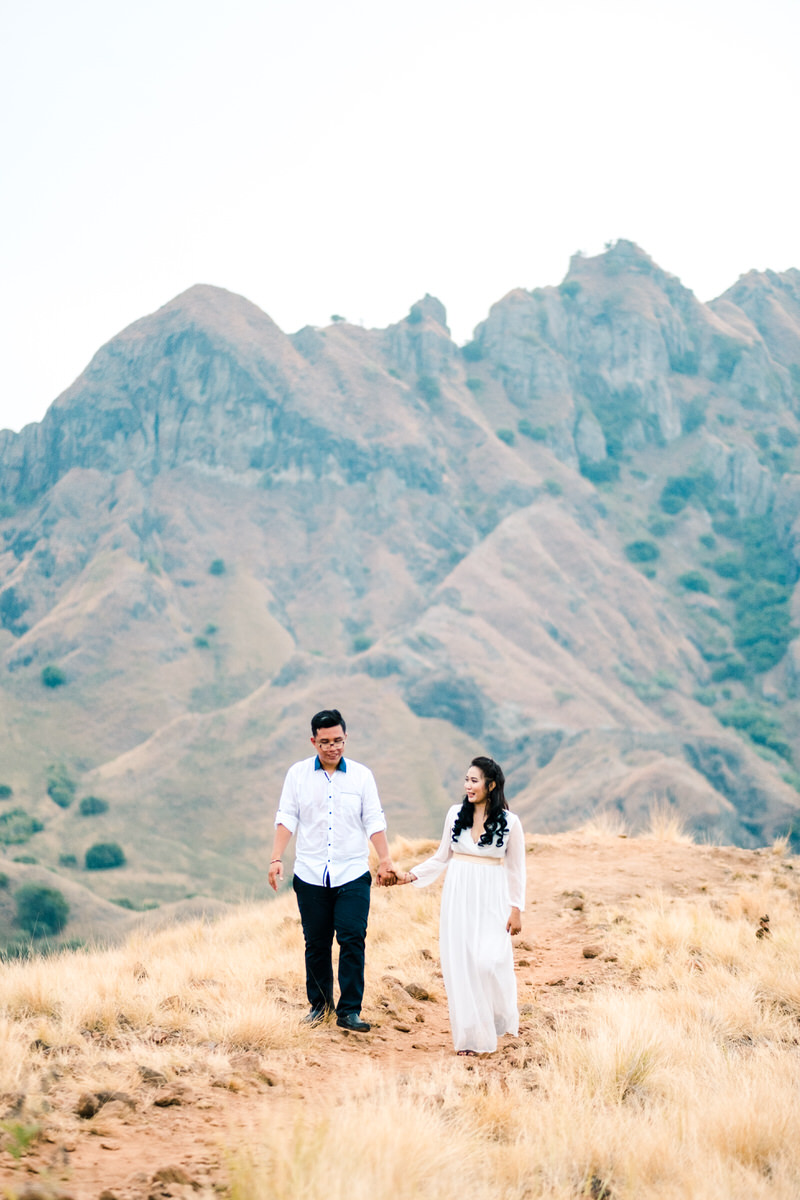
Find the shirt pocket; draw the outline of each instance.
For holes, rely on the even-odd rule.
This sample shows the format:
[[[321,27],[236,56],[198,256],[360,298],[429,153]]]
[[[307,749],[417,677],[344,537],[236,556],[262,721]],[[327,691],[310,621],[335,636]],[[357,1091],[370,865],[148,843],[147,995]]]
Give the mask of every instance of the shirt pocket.
[[[343,789],[338,792],[337,800],[340,811],[342,815],[350,819],[360,819],[362,798],[360,792]]]

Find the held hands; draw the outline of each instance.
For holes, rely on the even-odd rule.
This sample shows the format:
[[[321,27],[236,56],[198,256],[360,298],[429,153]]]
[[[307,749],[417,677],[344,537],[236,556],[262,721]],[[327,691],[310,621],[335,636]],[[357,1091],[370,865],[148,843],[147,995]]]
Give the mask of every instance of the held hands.
[[[411,873],[405,872],[398,872],[391,862],[391,860],[385,860],[380,863],[377,871],[376,880],[377,886],[382,886],[386,887],[406,884],[412,882],[415,877]]]
[[[520,909],[516,907],[512,907],[510,916],[508,920],[506,928],[510,935],[520,934],[522,926]]]

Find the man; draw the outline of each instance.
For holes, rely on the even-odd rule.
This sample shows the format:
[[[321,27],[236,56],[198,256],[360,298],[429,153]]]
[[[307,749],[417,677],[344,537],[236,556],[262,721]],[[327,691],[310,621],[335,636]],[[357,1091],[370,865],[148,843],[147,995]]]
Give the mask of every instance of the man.
[[[334,1008],[332,954],[334,933],[339,946],[337,1025],[353,1032],[368,1032],[371,1026],[360,1017],[364,986],[364,951],[370,900],[371,877],[368,867],[369,838],[379,856],[378,885],[396,882],[396,875],[389,854],[385,820],[372,771],[361,764],[345,758],[346,724],[339,710],[321,710],[311,718],[311,742],[316,754],[295,764],[288,770],[275,820],[275,835],[269,871],[269,884],[275,891],[283,875],[282,856],[294,832],[298,832],[293,886],[296,893],[305,942],[306,988],[311,1009],[302,1021],[315,1026]]]

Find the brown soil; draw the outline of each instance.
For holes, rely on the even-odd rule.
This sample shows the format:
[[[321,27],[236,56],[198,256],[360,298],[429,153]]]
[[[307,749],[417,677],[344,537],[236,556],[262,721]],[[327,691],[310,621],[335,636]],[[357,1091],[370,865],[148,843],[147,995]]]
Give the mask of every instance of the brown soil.
[[[243,1131],[256,1126],[267,1105],[271,1120],[288,1115],[313,1096],[335,1097],[351,1073],[341,1065],[370,1061],[386,1072],[428,1072],[432,1063],[453,1058],[445,1000],[414,1000],[404,991],[398,1003],[398,982],[387,975],[381,982],[380,1002],[363,1014],[373,1025],[367,1035],[348,1034],[329,1022],[312,1032],[312,1049],[230,1055],[228,1072],[216,1078],[207,1071],[182,1078],[179,1085],[147,1081],[124,1099],[109,1099],[91,1119],[77,1116],[74,1092],[61,1094],[55,1081],[50,1094],[51,1120],[43,1138],[18,1160],[0,1151],[0,1192],[3,1196],[119,1200],[210,1195],[228,1190],[227,1155]],[[533,1025],[581,1003],[581,996],[599,982],[625,979],[615,952],[613,919],[596,922],[607,906],[623,908],[633,898],[659,892],[690,897],[704,892],[719,898],[759,876],[769,860],[779,863],[769,852],[610,838],[593,842],[574,834],[535,840],[528,857],[528,906],[521,935],[515,939],[522,1022],[518,1038],[503,1038],[498,1053],[470,1061],[471,1069],[492,1073],[513,1070],[532,1041]],[[306,1007],[302,996],[292,997],[299,1018]],[[583,956],[591,946],[594,957]]]

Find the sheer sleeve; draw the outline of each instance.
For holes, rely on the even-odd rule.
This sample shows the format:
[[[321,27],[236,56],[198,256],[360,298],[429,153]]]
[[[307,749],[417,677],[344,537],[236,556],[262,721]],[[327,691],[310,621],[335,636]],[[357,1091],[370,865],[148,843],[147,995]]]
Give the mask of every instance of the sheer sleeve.
[[[452,853],[452,829],[458,807],[451,807],[445,819],[443,834],[439,847],[433,856],[411,869],[416,878],[413,882],[413,886],[423,887],[433,882],[440,876],[447,866]]]
[[[509,832],[505,862],[507,872],[510,901],[512,907],[516,907],[523,911],[525,907],[526,879],[525,844],[521,823],[518,818],[514,818]]]

